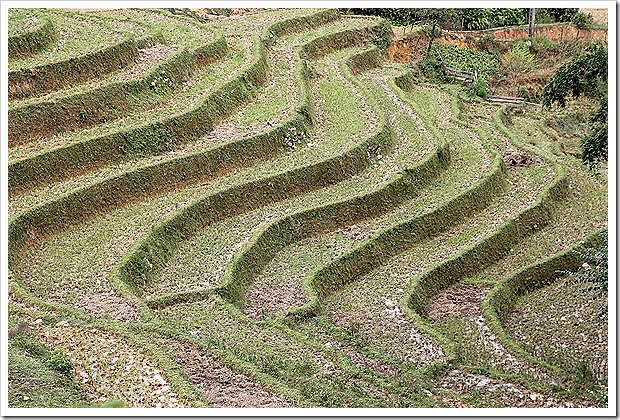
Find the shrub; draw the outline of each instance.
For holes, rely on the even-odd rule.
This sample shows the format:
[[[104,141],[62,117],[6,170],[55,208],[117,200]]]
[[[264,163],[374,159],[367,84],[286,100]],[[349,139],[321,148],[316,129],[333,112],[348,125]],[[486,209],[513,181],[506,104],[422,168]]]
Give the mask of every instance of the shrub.
[[[525,9],[517,8],[495,8],[491,10],[491,18],[492,26],[507,26],[522,25],[527,21]]]
[[[417,66],[424,76],[430,81],[438,83],[446,81],[446,76],[443,67],[436,59],[432,58],[425,58],[417,62]]]
[[[608,161],[608,125],[606,121],[605,123],[594,126],[590,134],[585,137],[581,140],[582,156],[582,161],[592,170],[602,161]]]
[[[63,374],[67,375],[71,373],[73,369],[73,362],[69,356],[61,349],[56,349],[47,356],[45,363],[51,368]]]
[[[550,79],[543,89],[543,104],[549,107],[556,102],[563,108],[566,104],[566,99],[570,97],[577,98],[583,95],[599,101],[600,105],[598,110],[591,117],[591,134],[582,140],[583,154],[582,161],[593,169],[600,160],[607,159],[608,148],[607,143],[607,91],[608,71],[607,67],[608,57],[607,45],[601,42],[594,42],[582,54],[573,56],[570,60],[561,65]]]
[[[442,62],[447,66],[452,67],[471,72],[476,72],[480,75],[489,76],[497,73],[499,62],[498,56],[494,53],[477,51],[458,47],[453,45],[441,44],[434,43],[431,49],[430,57]]]
[[[585,12],[579,12],[572,16],[571,22],[579,29],[588,29],[592,27],[593,21],[592,15],[584,13]]]
[[[537,9],[536,18],[537,22],[542,24],[546,23],[567,22],[571,21],[572,17],[580,10],[577,8],[541,8]]]
[[[533,71],[537,67],[535,55],[530,52],[530,46],[531,42],[527,41],[520,41],[515,44],[511,50],[502,56],[501,61],[502,67],[508,72],[524,73]]]
[[[487,87],[487,81],[485,77],[478,77],[474,83],[469,87],[469,92],[471,95],[486,99],[488,94]]]

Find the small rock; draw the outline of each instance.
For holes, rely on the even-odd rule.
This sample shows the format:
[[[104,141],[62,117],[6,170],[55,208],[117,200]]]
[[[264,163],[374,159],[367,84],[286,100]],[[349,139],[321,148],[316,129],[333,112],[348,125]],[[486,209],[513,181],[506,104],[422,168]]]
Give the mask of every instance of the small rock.
[[[490,379],[486,378],[482,378],[477,384],[478,387],[481,387],[489,383],[490,381]]]
[[[199,330],[194,331],[190,332],[191,335],[197,338],[202,339],[204,338],[202,334]]]

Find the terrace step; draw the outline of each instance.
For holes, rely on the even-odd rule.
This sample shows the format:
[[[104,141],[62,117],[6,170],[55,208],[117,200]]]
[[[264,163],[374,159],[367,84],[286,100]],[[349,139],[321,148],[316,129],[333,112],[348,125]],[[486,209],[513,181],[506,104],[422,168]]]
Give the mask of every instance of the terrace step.
[[[117,30],[104,23],[89,19],[85,16],[56,10],[48,10],[47,15],[59,34],[63,34],[55,48],[40,53],[35,56],[9,60],[8,85],[9,99],[30,97],[92,79],[103,73],[110,73],[137,61],[139,44],[133,34]],[[103,38],[101,43],[96,42],[98,38]],[[79,43],[84,43],[83,48]]]
[[[12,8],[8,10],[9,26],[10,30],[8,38],[8,56],[12,59],[34,55],[52,47],[58,41],[59,36],[52,22],[46,14],[38,12],[36,9],[14,9]]]
[[[306,79],[304,63],[298,60],[295,77],[300,96],[297,111],[280,125],[262,135],[253,136],[228,143],[222,148],[191,155],[145,167],[138,171],[121,173],[116,177],[107,178],[90,186],[79,189],[57,200],[37,206],[11,222],[11,237],[16,238],[10,255],[16,255],[29,241],[20,231],[26,225],[30,226],[30,236],[34,235],[40,239],[73,224],[80,223],[120,204],[143,197],[147,194],[160,193],[169,189],[210,177],[217,176],[219,172],[230,170],[232,166],[249,163],[246,145],[252,148],[257,148],[257,159],[263,147],[272,148],[263,152],[264,156],[280,152],[290,147],[286,142],[298,136],[291,136],[291,131],[299,130],[300,135],[306,131],[307,125],[313,123],[307,119],[312,113],[310,107],[305,78]],[[168,178],[176,176],[169,185],[161,184],[158,180],[161,175],[166,173]],[[231,153],[236,150],[244,153],[236,153],[240,158],[231,160]],[[190,164],[197,168],[192,173],[183,168]],[[84,201],[90,203],[88,207],[83,206]],[[220,159],[223,153],[228,159]],[[145,184],[145,177],[151,180]],[[321,17],[321,12],[314,15]],[[56,216],[50,218],[50,213]]]
[[[542,286],[560,268],[579,265],[568,249],[607,225],[607,186],[568,157],[557,155],[543,124],[547,116],[530,107],[522,114],[461,98],[466,89],[456,85],[432,86],[415,79],[410,69],[381,62],[378,50],[369,43],[384,41],[390,28],[377,18],[341,16],[337,9],[266,9],[240,16],[200,17],[153,9],[113,9],[88,11],[50,10],[59,22],[83,19],[97,26],[114,26],[111,37],[131,36],[138,48],[159,44],[177,48],[177,56],[194,52],[193,77],[169,91],[139,97],[122,118],[112,116],[75,131],[61,124],[48,133],[23,134],[23,140],[10,140],[9,161],[8,285],[10,322],[28,321],[45,344],[69,352],[78,370],[101,366],[112,376],[98,376],[96,393],[122,395],[137,405],[155,405],[157,397],[138,395],[145,366],[171,388],[159,389],[174,398],[164,404],[197,407],[228,405],[318,407],[433,407],[507,404],[506,395],[521,393],[524,406],[565,405],[601,406],[603,391],[580,392],[570,369],[531,356],[518,317],[506,317],[524,291]],[[9,112],[82,100],[112,86],[128,73],[122,70],[32,97],[10,100]],[[55,162],[45,160],[59,151],[101,139],[100,153],[109,153],[107,139],[136,132],[138,150],[110,157],[62,151]],[[140,362],[121,376],[115,369],[130,362],[123,353],[117,360],[91,346],[93,337],[129,345]],[[205,47],[219,39],[226,40],[227,55],[207,67]],[[152,139],[168,129],[183,140],[159,151]],[[52,45],[29,55],[32,63],[53,61]],[[228,108],[233,79],[243,85],[241,98]],[[47,167],[28,180],[29,166],[38,160]],[[77,56],[106,43],[94,38]],[[25,55],[9,57],[15,67]],[[18,124],[17,114],[9,114],[9,124]],[[247,70],[258,63],[256,75]]]

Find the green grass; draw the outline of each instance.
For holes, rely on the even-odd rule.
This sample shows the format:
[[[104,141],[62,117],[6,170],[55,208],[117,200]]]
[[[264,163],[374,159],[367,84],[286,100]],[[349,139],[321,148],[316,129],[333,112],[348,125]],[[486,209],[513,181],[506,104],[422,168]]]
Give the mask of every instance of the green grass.
[[[292,169],[317,160],[342,148],[352,142],[352,138],[340,136],[340,130],[335,130],[335,120],[342,121],[347,121],[347,129],[359,139],[364,122],[362,111],[351,88],[341,81],[329,83],[324,80],[320,85],[318,91],[320,95],[316,100],[320,104],[318,113],[322,113],[321,109],[325,109],[324,124],[319,124],[319,129],[322,136],[311,137],[308,142],[313,147],[302,146],[293,152],[269,162],[258,164],[248,170],[243,170],[214,182],[210,187],[210,191],[218,191],[248,182],[259,177]],[[285,211],[290,211],[293,204],[288,200],[244,216],[233,218],[234,222],[228,221],[221,222],[208,230],[218,232],[215,236],[209,232],[199,239],[193,238],[190,246],[183,247],[186,251],[193,252],[208,253],[218,256],[218,252],[207,251],[212,244],[224,242],[233,245],[226,239],[219,238],[238,238],[237,234],[228,230],[237,226],[253,226],[246,224],[246,220],[254,220],[262,218],[270,214],[281,214]],[[204,283],[204,279],[184,273],[172,275],[168,269],[168,273],[164,284],[177,285],[179,278],[195,278]],[[332,188],[327,191],[332,199],[351,193],[353,182],[345,184],[349,187],[344,190],[344,194]],[[157,280],[152,289],[160,292],[173,290],[169,286],[161,285]],[[324,199],[325,190],[309,194],[317,203]],[[173,265],[173,269],[188,267],[187,265]],[[347,105],[333,108],[334,102]],[[192,283],[188,281],[183,288],[188,289]],[[206,284],[214,284],[209,280]]]
[[[590,294],[584,291],[584,286],[570,283],[571,278],[562,278],[549,285],[521,297],[514,309],[508,316],[506,323],[508,330],[518,343],[529,353],[536,358],[560,367],[572,375],[575,381],[587,384],[600,384],[607,385],[607,353],[605,344],[607,334],[606,325],[595,322],[598,311],[598,305],[608,305],[601,299],[590,301]]]
[[[8,341],[8,379],[9,383],[8,392],[8,406],[19,408],[31,408],[56,407],[73,408],[89,406],[81,389],[74,381],[72,377],[55,369],[50,367],[49,358],[50,351],[34,339],[30,333],[20,333]]]
[[[335,33],[346,29],[357,28],[363,28],[376,21],[374,18],[361,18],[357,19],[347,18],[346,16],[342,16],[339,20],[333,22],[321,29],[320,35],[326,35]],[[296,44],[301,44],[315,37],[312,34],[305,32],[303,33],[282,38],[282,42],[288,42],[292,41]]]
[[[8,403],[10,407],[21,408],[30,408],[53,407],[64,408],[87,407],[80,389],[68,378],[62,374],[50,368],[35,357],[31,356],[28,352],[10,343],[9,348],[9,381],[16,386],[9,387]]]
[[[383,354],[397,363],[406,364],[410,362],[417,364],[426,362],[434,357],[431,351],[437,351],[436,345],[427,343],[429,353],[420,352],[419,345],[411,331],[414,325],[402,315],[395,314],[393,320],[385,315],[391,308],[385,301],[393,301],[399,305],[404,292],[414,278],[431,265],[454,254],[471,243],[477,238],[492,231],[493,227],[503,214],[509,214],[517,208],[520,198],[517,191],[509,190],[506,195],[477,216],[439,236],[414,247],[401,256],[397,257],[368,275],[358,279],[339,293],[333,296],[326,304],[325,313],[333,319],[339,320],[345,326],[352,322],[360,322],[362,330],[368,332],[369,347],[373,353]],[[455,184],[449,176],[443,176],[441,189],[435,193],[431,188],[426,196],[437,197],[439,191],[448,199],[458,192],[448,187]],[[531,176],[529,183],[534,184],[538,179]],[[428,208],[423,204],[418,203],[420,209]],[[513,183],[518,185],[517,179],[513,179]],[[393,322],[399,319],[403,322]]]
[[[132,28],[138,25],[149,27],[149,34],[155,35],[163,39],[167,45],[172,45],[180,48],[185,47],[194,48],[205,44],[209,42],[213,39],[213,33],[208,25],[203,25],[197,22],[184,17],[174,16],[163,10],[125,9],[113,9],[109,10],[99,10],[88,14],[99,18],[105,22],[110,22],[121,25],[120,27],[125,29],[127,27]]]
[[[269,123],[269,125],[273,125],[287,117],[295,103],[294,99],[297,93],[297,89],[294,84],[293,72],[294,68],[293,64],[281,59],[276,56],[271,65],[269,79],[266,84],[266,89],[257,99],[236,113],[234,117],[230,119],[229,124],[237,125],[248,130],[253,125],[259,123]]]
[[[50,139],[18,147],[12,150],[9,156],[10,161],[26,158],[37,154],[44,150],[48,150],[98,137],[124,129],[142,125],[156,120],[180,113],[193,107],[199,99],[204,97],[214,88],[224,80],[235,74],[236,70],[240,69],[248,58],[249,52],[243,47],[230,42],[229,47],[229,53],[215,65],[208,67],[193,76],[189,82],[184,85],[183,89],[162,106],[147,112],[135,112],[123,118],[115,120],[109,123],[98,125],[92,128],[88,128],[77,133],[71,133],[56,136]]]
[[[61,35],[57,46],[47,51],[43,51],[35,56],[26,58],[18,58],[9,60],[8,65],[9,71],[17,70],[22,68],[39,66],[50,62],[54,62],[66,60],[72,57],[76,57],[112,44],[121,40],[124,35],[124,33],[102,24],[92,21],[88,25],[81,19],[64,16],[49,9],[47,15],[52,21],[57,32]]]
[[[76,134],[61,136],[52,139],[54,146],[41,142],[33,143],[20,148],[14,149],[16,154],[15,159],[23,152],[23,157],[40,152],[41,147],[53,148],[55,146],[61,146],[65,142],[72,142],[87,141],[95,135],[99,136],[103,134],[138,125],[151,121],[150,119],[164,118],[172,113],[179,112],[195,103],[197,98],[208,93],[210,88],[222,77],[240,66],[244,59],[244,52],[233,47],[224,59],[213,68],[209,67],[204,73],[197,76],[195,82],[191,88],[187,87],[182,91],[183,97],[175,99],[173,103],[167,102],[164,107],[148,112],[136,112],[135,115],[120,119],[107,124],[99,125]],[[28,195],[13,195],[9,206],[11,215],[16,214],[32,206],[58,197],[75,189],[157,161],[160,158],[142,158],[119,163],[64,181],[57,182],[50,187],[43,187]],[[191,143],[172,155],[187,154],[200,150],[213,145],[213,139],[206,138],[205,141]],[[228,139],[219,139],[220,142]]]
[[[607,406],[607,378],[602,375],[607,331],[592,322],[595,307],[563,280],[519,296],[513,309],[493,320],[484,299],[525,268],[544,262],[607,225],[607,184],[570,158],[560,155],[544,125],[548,115],[540,110],[511,115],[487,104],[462,100],[464,89],[450,85],[432,86],[407,78],[409,69],[386,63],[367,71],[375,62],[367,43],[306,61],[315,125],[294,144],[262,158],[253,155],[208,179],[128,200],[78,224],[65,223],[61,212],[55,213],[62,230],[37,239],[38,225],[22,231],[32,243],[10,263],[10,329],[24,319],[32,328],[9,339],[9,407],[85,407],[107,399],[108,405],[157,406],[156,385],[139,378],[146,372],[165,381],[166,404],[205,408],[219,403],[207,387],[243,384],[259,394],[299,407],[480,407]],[[243,17],[217,18],[206,23],[166,12],[131,10],[89,11],[86,18],[97,22],[92,30],[119,22],[109,39],[127,32],[182,48],[195,48],[212,41],[214,33],[224,33],[230,49],[220,61],[200,69],[178,90],[161,95],[161,106],[143,113],[146,97],[137,96],[134,110],[122,119],[10,150],[10,161],[185,111],[241,70],[253,58],[248,40],[259,33],[270,48],[267,81],[248,102],[222,120],[218,132],[158,156],[117,163],[27,193],[9,195],[10,224],[20,213],[85,187],[97,191],[95,183],[169,159],[218,147],[292,118],[304,99],[293,49],[316,38],[352,28],[362,31],[377,21],[371,18],[346,18],[274,40],[264,29],[279,20],[313,14],[307,9],[259,11]],[[277,228],[335,203],[350,203],[385,187],[437,152],[444,142],[449,143],[450,163],[398,199],[363,215],[352,213],[330,224],[322,220],[291,228],[292,237],[252,253]],[[469,249],[478,250],[524,210],[534,208],[564,174],[569,182],[566,199],[553,203],[541,226],[520,226],[534,231],[521,240],[522,231],[504,239],[512,244],[500,260],[488,265],[487,255],[466,254]],[[477,270],[429,283],[431,271],[449,264],[464,254]],[[499,171],[498,158],[509,152],[527,152],[535,158],[533,166]],[[106,43],[96,34],[87,43],[80,28],[73,28],[78,45],[71,52],[79,55]],[[280,316],[316,297],[319,302],[309,318]],[[69,88],[47,98],[84,92],[123,73]],[[506,178],[505,188],[493,184],[486,195],[475,190],[492,175]],[[82,18],[69,12],[48,12],[63,26]],[[451,216],[438,227],[403,224],[417,220],[440,220],[443,213]],[[458,302],[450,316],[434,319],[426,309],[449,310],[447,302]],[[10,15],[11,31],[25,30],[26,15]],[[455,296],[467,297],[477,312],[468,313]],[[347,61],[365,67],[356,77],[348,72]],[[458,203],[469,193],[480,199],[470,207]],[[388,123],[394,139],[376,135]],[[247,402],[240,391],[232,391],[239,402]],[[359,256],[367,256],[374,266],[368,268]],[[334,174],[325,162],[339,162]],[[382,148],[370,149],[374,135]],[[287,185],[267,185],[269,178]],[[309,176],[291,183],[300,172]],[[331,284],[329,274],[342,275]],[[240,261],[250,265],[231,270]],[[411,90],[397,88],[411,82]],[[42,97],[18,103],[36,103]]]
[[[313,9],[296,8],[294,9],[286,9],[266,10],[248,14],[242,19],[218,19],[210,21],[209,25],[232,35],[245,34],[259,34],[270,24],[285,19],[305,16],[317,10]]]
[[[10,8],[8,11],[8,36],[14,36],[32,30],[37,26],[39,19],[37,16],[37,11],[30,9],[22,9]]]

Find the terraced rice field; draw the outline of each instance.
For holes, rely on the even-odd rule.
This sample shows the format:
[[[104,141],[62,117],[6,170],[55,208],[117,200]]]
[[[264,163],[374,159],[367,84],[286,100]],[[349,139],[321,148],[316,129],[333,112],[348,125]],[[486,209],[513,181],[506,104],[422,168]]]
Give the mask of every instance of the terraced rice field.
[[[602,408],[607,406],[607,331],[593,320],[593,303],[557,272],[581,265],[570,251],[607,227],[607,185],[572,158],[558,152],[543,124],[543,111],[532,107],[522,114],[465,97],[460,86],[423,84],[408,67],[382,60],[380,47],[388,41],[389,25],[381,19],[341,15],[334,9],[274,9],[201,21],[163,9],[130,9],[85,11],[11,9],[9,19],[9,114],[8,199],[9,327],[9,406],[94,405],[117,399],[130,407],[361,407],[457,408],[474,407]],[[76,384],[80,398],[52,401],[35,397],[22,382],[20,360],[33,353],[21,344],[24,334],[72,360],[64,380]],[[35,43],[37,30],[50,34],[50,43]],[[526,165],[513,164],[509,156],[528,156]]]

